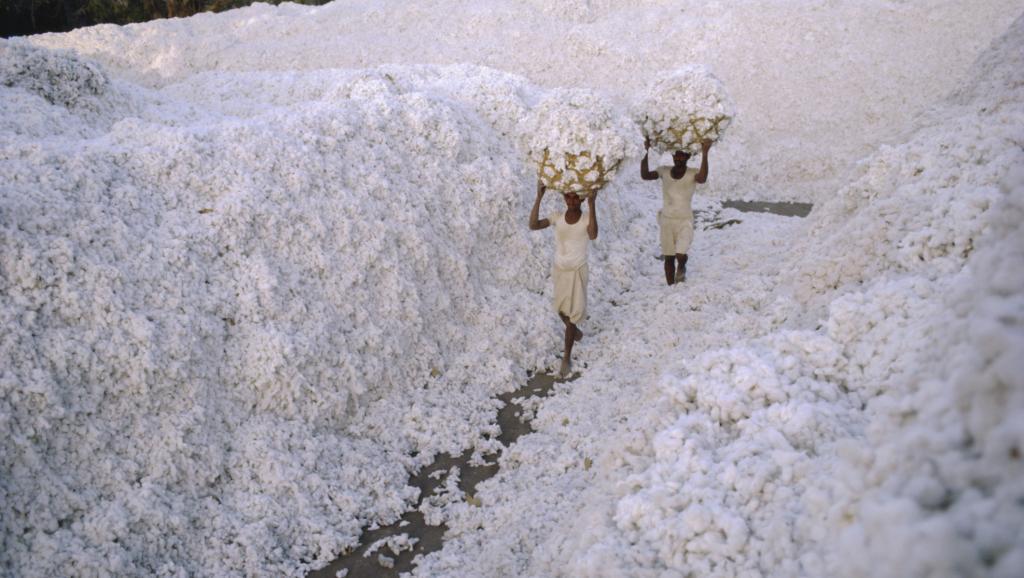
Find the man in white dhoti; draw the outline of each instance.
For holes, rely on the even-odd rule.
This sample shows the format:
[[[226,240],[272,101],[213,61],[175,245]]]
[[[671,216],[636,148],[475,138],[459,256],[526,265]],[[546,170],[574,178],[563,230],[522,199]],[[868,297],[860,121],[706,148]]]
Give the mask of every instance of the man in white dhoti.
[[[562,194],[566,205],[565,212],[554,212],[546,219],[539,219],[539,209],[546,187],[538,180],[536,198],[530,215],[529,226],[530,230],[541,230],[553,225],[555,229],[556,248],[552,274],[554,285],[553,306],[565,325],[564,349],[560,372],[561,377],[567,377],[571,371],[571,354],[574,342],[581,340],[584,335],[577,325],[585,317],[588,274],[588,242],[597,238],[598,230],[596,211],[596,192],[587,196],[588,216],[584,218],[581,198],[575,193]]]
[[[645,154],[641,161],[641,178],[646,181],[662,179],[663,206],[658,215],[661,250],[664,260],[665,277],[668,285],[685,281],[688,251],[693,239],[694,229],[692,206],[692,199],[696,183],[705,184],[708,174],[708,153],[712,142],[706,138],[702,143],[702,159],[700,169],[696,173],[686,165],[691,156],[687,151],[677,150],[673,155],[673,166],[659,166],[654,172],[648,169],[648,156],[650,141],[648,137],[645,141]]]

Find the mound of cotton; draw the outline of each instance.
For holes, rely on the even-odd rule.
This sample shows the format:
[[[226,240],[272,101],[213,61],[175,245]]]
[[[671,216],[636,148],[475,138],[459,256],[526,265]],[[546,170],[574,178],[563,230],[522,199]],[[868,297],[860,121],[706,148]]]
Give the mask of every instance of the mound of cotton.
[[[776,368],[740,347],[716,354],[728,364],[696,364],[682,381],[683,399],[732,435],[707,447],[701,472],[727,472],[736,438],[754,452],[737,471],[740,484],[726,491],[725,503],[762,504],[739,518],[750,528],[744,551],[730,551],[729,506],[704,523],[718,529],[717,550],[684,535],[681,558],[672,556],[676,536],[662,528],[690,527],[689,496],[720,488],[723,477],[706,478],[659,458],[641,487],[620,503],[620,523],[662,516],[639,527],[654,533],[655,567],[698,569],[711,575],[736,575],[745,572],[846,576],[1012,575],[1024,553],[1022,430],[1017,425],[1024,416],[1024,370],[1019,357],[1024,316],[1024,244],[1019,223],[1024,191],[1010,168],[1024,161],[1018,142],[1024,110],[1021,51],[1024,41],[1024,20],[1020,20],[980,61],[966,88],[931,112],[908,142],[885,148],[865,162],[865,174],[817,213],[799,268],[796,291],[811,303],[828,302],[828,320],[819,350],[833,352],[808,364],[796,356],[790,368],[813,368],[812,381],[795,381],[803,392],[828,402],[811,411],[792,409]],[[771,439],[761,424],[772,413],[785,416],[778,441],[802,449],[792,433],[810,434],[817,451],[786,456],[757,448]],[[678,494],[685,502],[654,501],[672,480],[664,471],[678,473]],[[747,495],[751,479],[764,489]],[[785,473],[791,463],[799,477]],[[680,439],[704,439],[691,433]]]
[[[24,138],[44,139],[59,136],[72,136],[81,137],[96,134],[99,126],[106,126],[116,117],[133,110],[133,99],[110,79],[107,73],[96,64],[78,57],[71,52],[40,49],[19,41],[0,40],[0,123],[0,145]]]
[[[660,576],[668,574],[712,576],[1014,576],[1024,558],[1024,369],[1020,355],[1024,348],[1024,240],[1021,224],[1024,197],[1024,153],[1018,143],[1024,123],[1023,65],[1024,22],[1023,18],[979,60],[965,87],[931,111],[905,143],[885,148],[865,162],[866,167],[885,166],[882,180],[872,169],[813,215],[810,238],[798,244],[793,303],[785,325],[767,335],[707,352],[661,379],[654,430],[642,459],[628,456],[638,467],[620,475],[602,497],[615,496],[614,508],[588,503],[579,535],[548,538],[549,571],[575,576]]]
[[[73,107],[95,108],[110,88],[110,80],[97,64],[83,60],[69,52],[54,52],[11,41],[4,41],[0,46],[0,85],[21,88],[38,95],[51,104]]]
[[[926,125],[904,144],[883,150],[866,164],[865,175],[822,213],[820,226],[811,241],[829,249],[808,263],[800,286],[811,300],[823,282],[834,285],[828,330],[850,361],[849,384],[867,400],[865,437],[843,443],[836,478],[821,491],[819,515],[828,515],[826,547],[820,548],[824,574],[838,576],[1015,576],[1024,561],[1024,430],[1020,425],[1024,416],[1024,248],[1024,172],[1020,137],[1024,128],[1024,24],[1024,17],[976,63],[975,72],[949,102],[925,116]]]
[[[717,150],[718,168],[728,155],[728,171],[717,171],[706,192],[809,199],[832,192],[845,182],[847,164],[909,127],[911,116],[950,90],[985,45],[1005,29],[1021,10],[1020,0],[990,0],[967,7],[962,0],[935,0],[925,4],[901,2],[835,2],[830,0],[690,2],[681,7],[658,0],[607,2],[508,0],[497,6],[473,0],[428,0],[383,5],[369,0],[360,0],[316,6],[255,4],[243,9],[122,27],[100,26],[30,38],[33,43],[72,49],[100,61],[123,76],[157,86],[179,81],[201,71],[356,69],[388,63],[479,64],[519,74],[544,87],[586,87],[615,92],[631,103],[637,91],[685,62],[709,63],[725,83],[743,116]],[[943,38],[943,58],[935,58],[935,38]]]
[[[416,495],[405,485],[406,471],[443,450],[460,450],[492,429],[495,393],[514,387],[523,368],[544,365],[546,334],[524,311],[543,311],[547,254],[543,240],[527,235],[518,189],[531,186],[510,138],[502,135],[521,117],[523,81],[493,71],[459,67],[439,69],[204,74],[157,92],[137,91],[140,114],[117,119],[99,136],[42,140],[11,138],[0,151],[0,322],[6,328],[0,345],[0,499],[5,505],[0,563],[20,575],[295,575],[355,543],[361,524],[395,518]],[[46,73],[29,86],[36,94],[57,95],[81,77]],[[102,86],[103,71],[89,63],[85,86]],[[52,97],[70,116],[80,115],[71,98]],[[39,59],[38,53],[16,52],[9,58]],[[37,98],[35,107],[59,106]]]
[[[735,108],[728,96],[722,83],[708,68],[702,65],[688,65],[657,79],[639,99],[632,109],[633,116],[653,145],[664,151],[687,150],[694,153],[699,152],[702,139],[718,140],[731,123],[735,114]]]
[[[585,191],[602,186],[612,179],[623,159],[636,149],[636,128],[608,99],[594,92],[580,89],[556,89],[545,96],[530,112],[520,127],[522,141],[530,160],[537,166],[541,177],[549,187],[562,191]]]

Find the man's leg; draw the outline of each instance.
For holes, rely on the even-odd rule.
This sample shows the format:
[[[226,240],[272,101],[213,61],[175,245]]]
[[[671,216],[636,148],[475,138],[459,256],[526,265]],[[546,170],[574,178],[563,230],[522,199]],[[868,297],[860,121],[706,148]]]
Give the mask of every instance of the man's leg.
[[[679,283],[685,282],[686,276],[686,266],[688,259],[688,254],[677,254],[676,257],[678,261],[678,268],[676,272],[675,281]]]
[[[579,327],[571,322],[568,317],[561,313],[559,313],[560,318],[566,326],[568,330],[570,326],[573,328],[573,333],[574,341],[578,342],[582,340],[583,336],[583,332],[578,328]]]
[[[661,251],[663,258],[666,281],[669,286],[674,285],[675,269],[675,236],[673,229],[672,221],[663,217],[660,210],[658,214],[659,234],[659,240]]]
[[[568,376],[571,371],[571,355],[574,342],[582,338],[582,332],[578,329],[576,325],[571,322],[567,316],[560,314],[560,317],[565,325],[564,344],[563,359],[561,364],[560,375],[563,378]]]

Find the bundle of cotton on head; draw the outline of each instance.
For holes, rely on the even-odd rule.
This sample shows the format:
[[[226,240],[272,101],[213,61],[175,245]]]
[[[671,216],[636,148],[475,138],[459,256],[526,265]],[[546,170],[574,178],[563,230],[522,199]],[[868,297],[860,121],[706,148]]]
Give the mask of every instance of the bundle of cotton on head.
[[[610,181],[622,160],[626,157],[635,128],[627,117],[620,115],[608,99],[590,91],[578,89],[557,89],[550,92],[531,112],[522,123],[523,144],[531,161],[537,165],[540,178],[547,187],[566,193],[573,192],[585,196],[598,190]]]
[[[634,107],[633,116],[642,129],[645,136],[650,138],[652,145],[665,151],[682,150],[697,152],[703,139],[718,140],[735,115],[735,109],[720,80],[704,65],[687,65],[656,81]]]

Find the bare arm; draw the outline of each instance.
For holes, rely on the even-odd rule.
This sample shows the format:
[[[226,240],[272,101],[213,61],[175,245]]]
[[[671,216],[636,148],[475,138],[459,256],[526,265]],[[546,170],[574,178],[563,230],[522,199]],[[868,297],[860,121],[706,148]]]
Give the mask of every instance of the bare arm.
[[[596,209],[596,200],[597,192],[593,191],[587,198],[589,211],[589,221],[587,226],[587,230],[590,240],[595,240],[598,235],[598,227]]]
[[[708,175],[708,154],[712,144],[712,140],[707,139],[702,140],[702,156],[701,165],[699,171],[695,177],[695,181],[701,184],[706,183]]]
[[[538,219],[539,215],[539,208],[544,194],[546,190],[546,186],[538,179],[537,186],[537,195],[530,214],[529,221],[529,226],[530,230],[539,230],[547,228],[550,224],[548,218]]]
[[[652,171],[649,169],[648,158],[650,143],[649,137],[645,137],[644,147],[645,145],[645,153],[641,161],[640,171],[642,180],[649,181],[658,179],[659,175],[656,171]]]

